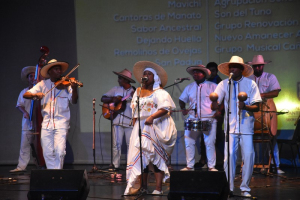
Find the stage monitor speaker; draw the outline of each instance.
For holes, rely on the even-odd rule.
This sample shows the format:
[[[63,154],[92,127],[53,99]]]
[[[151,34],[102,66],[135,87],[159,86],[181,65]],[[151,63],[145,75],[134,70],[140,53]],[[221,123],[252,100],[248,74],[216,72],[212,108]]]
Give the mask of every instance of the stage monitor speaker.
[[[52,169],[50,170],[32,170],[31,173],[30,186],[30,190],[27,196],[29,200],[52,200],[56,199],[67,200],[86,200],[89,192],[89,186],[88,181],[87,174],[86,170],[62,170]]]
[[[168,195],[169,200],[185,199],[186,200],[190,199],[205,200],[225,200],[228,198],[229,190],[226,176],[225,172],[221,172],[217,171],[216,172],[206,171],[172,171],[170,178],[170,191]]]

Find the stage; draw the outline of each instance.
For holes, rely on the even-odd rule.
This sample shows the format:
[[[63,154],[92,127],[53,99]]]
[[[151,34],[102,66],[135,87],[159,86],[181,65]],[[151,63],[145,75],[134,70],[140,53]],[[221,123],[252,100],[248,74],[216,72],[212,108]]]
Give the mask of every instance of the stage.
[[[294,200],[299,199],[300,193],[300,168],[294,168],[287,166],[282,166],[282,168],[286,173],[282,175],[273,174],[267,175],[261,173],[259,169],[255,169],[250,185],[251,189],[251,194],[258,199],[267,200]],[[102,199],[134,199],[135,197],[121,197],[126,187],[125,170],[125,166],[121,165],[123,170],[118,171],[123,175],[121,179],[111,178],[111,173],[105,173],[105,170],[95,173],[88,173],[88,182],[90,186],[90,190],[88,195],[87,200]],[[13,174],[8,172],[16,166],[2,165],[0,167],[0,200],[23,200],[27,199],[27,194],[29,190],[30,178],[31,170],[37,168],[33,165],[28,166],[27,171],[23,173]],[[170,189],[170,184],[168,180],[167,183],[163,184],[163,188],[164,196],[155,196],[147,195],[140,199],[151,199],[162,200],[166,199]],[[93,166],[91,165],[65,165],[64,169],[76,169],[83,170],[85,169],[90,172]],[[240,192],[239,187],[241,181],[240,174],[237,174],[235,180],[235,187],[234,194],[239,196]],[[154,174],[150,174],[148,190],[152,192],[155,188],[155,183]],[[173,165],[172,170],[178,170],[185,166],[179,166]],[[245,199],[247,198],[235,197],[234,197],[228,199]],[[96,166],[100,169],[106,167],[107,166]],[[202,171],[206,171],[208,169],[202,169]],[[239,171],[239,166],[236,171]]]

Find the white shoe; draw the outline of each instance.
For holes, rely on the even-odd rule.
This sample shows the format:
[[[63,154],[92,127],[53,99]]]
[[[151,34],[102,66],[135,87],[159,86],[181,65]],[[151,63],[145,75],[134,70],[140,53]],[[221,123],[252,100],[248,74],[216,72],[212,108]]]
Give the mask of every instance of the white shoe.
[[[251,197],[251,194],[247,191],[242,191],[241,194],[241,196],[247,197]]]
[[[27,170],[18,169],[20,168],[16,168],[14,169],[9,171],[10,173],[21,172],[25,172]]]
[[[219,171],[217,169],[213,168],[209,168],[209,171]]]
[[[207,164],[206,164],[201,168],[208,168]]]
[[[154,190],[152,193],[152,195],[162,195],[163,193],[163,191]]]
[[[285,172],[278,168],[277,169],[277,174],[281,174],[285,173]]]
[[[180,171],[194,171],[194,168],[190,168],[187,167],[180,169]]]

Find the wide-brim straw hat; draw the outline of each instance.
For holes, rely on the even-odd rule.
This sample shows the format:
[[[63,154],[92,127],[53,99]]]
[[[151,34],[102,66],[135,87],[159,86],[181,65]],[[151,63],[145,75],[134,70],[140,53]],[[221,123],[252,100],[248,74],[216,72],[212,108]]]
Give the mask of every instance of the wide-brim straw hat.
[[[132,74],[129,70],[125,68],[125,69],[120,72],[117,72],[113,71],[114,74],[115,72],[115,74],[124,78],[128,80],[132,83],[136,83],[135,82],[132,78]]]
[[[151,68],[155,70],[161,81],[162,88],[163,87],[167,84],[168,78],[166,71],[160,66],[155,63],[148,61],[140,61],[136,63],[135,64],[133,68],[133,73],[136,79],[140,84],[141,82],[141,78],[143,77],[143,73],[146,68]]]
[[[53,67],[54,66],[61,66],[61,70],[63,74],[68,68],[69,64],[66,62],[59,62],[55,59],[53,59],[51,60],[42,68],[40,72],[43,77],[46,78],[50,78],[49,74],[48,73],[49,69]]]
[[[241,64],[239,65],[243,66],[244,70],[243,69],[242,75],[245,77],[247,77],[253,74],[253,70],[251,66],[246,64],[244,64],[244,62],[242,58],[238,56],[232,56],[229,62],[222,63],[218,66],[218,70],[223,74],[227,76],[229,76],[229,65],[234,63],[235,64]]]
[[[193,76],[193,70],[199,70],[201,71],[205,74],[205,78],[208,79],[211,75],[211,71],[203,65],[199,65],[195,66],[189,66],[186,70],[189,74]]]
[[[36,69],[36,67],[34,66],[27,66],[23,68],[21,72],[21,80],[26,82],[28,80],[27,78],[28,74],[33,73],[35,73]]]
[[[253,60],[245,63],[248,63],[246,64],[253,65],[258,65],[267,64],[271,63],[271,61],[265,60],[264,59],[262,55],[254,55]]]

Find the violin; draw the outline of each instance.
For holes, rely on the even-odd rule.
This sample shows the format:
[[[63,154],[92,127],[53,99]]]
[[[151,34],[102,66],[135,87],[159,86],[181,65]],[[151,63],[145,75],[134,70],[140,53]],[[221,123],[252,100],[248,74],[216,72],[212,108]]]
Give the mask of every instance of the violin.
[[[83,87],[83,83],[77,80],[73,77],[61,77],[61,79],[55,82],[55,85],[67,87],[71,85],[72,83],[76,83],[78,86],[79,87]]]

